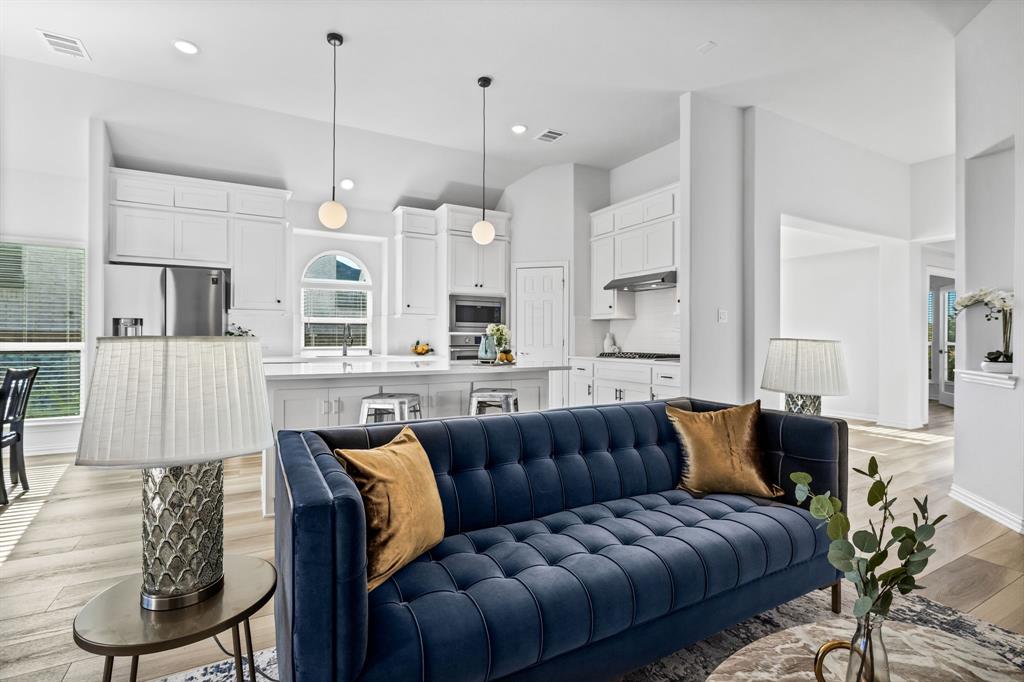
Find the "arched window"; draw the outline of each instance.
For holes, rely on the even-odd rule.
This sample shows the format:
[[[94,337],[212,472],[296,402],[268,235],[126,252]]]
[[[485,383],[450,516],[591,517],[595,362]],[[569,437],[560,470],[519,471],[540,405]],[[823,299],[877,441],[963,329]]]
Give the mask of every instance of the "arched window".
[[[340,350],[345,344],[354,349],[369,349],[371,345],[371,282],[366,269],[355,257],[342,252],[329,252],[318,256],[311,261],[304,270],[301,283],[302,303],[302,350]]]

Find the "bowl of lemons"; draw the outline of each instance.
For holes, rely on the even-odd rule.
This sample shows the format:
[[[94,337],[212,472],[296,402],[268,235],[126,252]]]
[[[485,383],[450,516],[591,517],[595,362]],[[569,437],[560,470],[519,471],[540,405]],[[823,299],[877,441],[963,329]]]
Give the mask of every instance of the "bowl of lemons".
[[[422,356],[433,353],[434,349],[430,345],[429,343],[418,340],[413,345],[411,349],[414,354]]]

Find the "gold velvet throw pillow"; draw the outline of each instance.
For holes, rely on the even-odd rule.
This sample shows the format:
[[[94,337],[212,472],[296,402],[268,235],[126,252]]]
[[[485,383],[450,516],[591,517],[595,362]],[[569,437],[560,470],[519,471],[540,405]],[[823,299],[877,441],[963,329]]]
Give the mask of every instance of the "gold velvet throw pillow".
[[[355,483],[363,499],[367,528],[368,590],[372,590],[418,556],[439,543],[444,537],[444,518],[434,475],[426,453],[413,431],[407,425],[391,442],[377,448],[364,450],[338,449],[335,454]]]
[[[758,445],[757,425],[760,414],[760,400],[748,404],[715,411],[694,412],[667,405],[666,411],[677,432],[686,457],[686,465],[680,486],[696,493],[730,493],[751,495],[761,497],[775,497],[784,493],[781,489],[765,481],[762,469],[762,455]]]

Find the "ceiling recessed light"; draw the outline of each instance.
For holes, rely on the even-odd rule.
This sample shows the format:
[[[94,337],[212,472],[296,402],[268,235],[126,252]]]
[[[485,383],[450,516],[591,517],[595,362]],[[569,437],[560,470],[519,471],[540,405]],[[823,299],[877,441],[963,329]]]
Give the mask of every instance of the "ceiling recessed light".
[[[197,45],[189,41],[183,40],[176,40],[172,43],[176,49],[181,52],[188,55],[194,55],[198,53],[199,49]]]
[[[520,135],[525,133],[528,129],[527,125],[520,124],[516,124],[511,127],[511,131],[515,134]]]
[[[353,180],[348,178],[340,180],[339,186],[344,190],[350,190],[354,188],[355,184]]]

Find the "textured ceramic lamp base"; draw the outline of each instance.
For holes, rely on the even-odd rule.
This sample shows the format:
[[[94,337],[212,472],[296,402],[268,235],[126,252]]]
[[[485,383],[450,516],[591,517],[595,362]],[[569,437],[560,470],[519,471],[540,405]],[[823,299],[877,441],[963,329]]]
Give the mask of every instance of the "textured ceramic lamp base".
[[[141,596],[142,607],[151,610],[167,610],[192,605],[214,594],[223,586],[223,466],[220,460],[192,465],[143,469],[143,582]]]
[[[787,411],[795,413],[817,415],[821,415],[821,396],[802,394],[791,394],[787,393],[785,399],[785,407]]]

